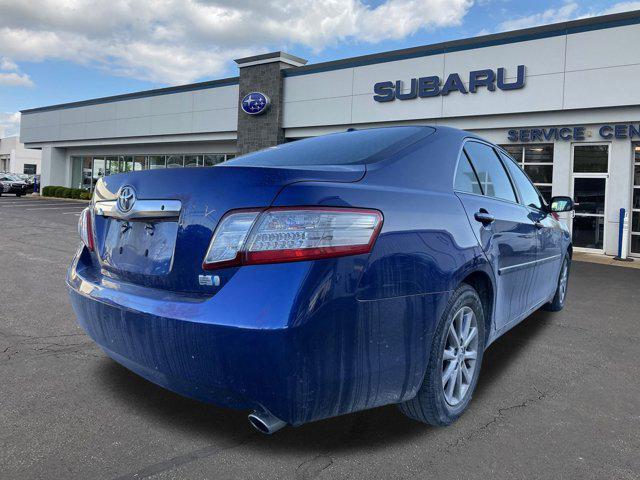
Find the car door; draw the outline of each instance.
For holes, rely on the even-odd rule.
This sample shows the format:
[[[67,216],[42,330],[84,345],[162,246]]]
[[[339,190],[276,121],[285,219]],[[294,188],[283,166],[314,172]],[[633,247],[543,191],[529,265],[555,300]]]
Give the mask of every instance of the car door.
[[[557,280],[562,262],[562,233],[559,223],[547,209],[541,195],[523,170],[519,167],[515,161],[502,152],[499,152],[509,171],[518,191],[522,204],[528,208],[530,217],[537,227],[538,241],[538,252],[536,262],[536,268],[534,296],[533,303],[537,305],[549,299],[556,289]]]
[[[519,203],[517,195],[505,168],[493,146],[475,141],[467,141],[459,160],[454,188],[463,205],[470,223],[478,240],[493,268],[496,285],[495,326],[498,331],[530,310],[534,301],[533,295],[535,267],[538,245],[537,229],[529,214],[529,210]]]

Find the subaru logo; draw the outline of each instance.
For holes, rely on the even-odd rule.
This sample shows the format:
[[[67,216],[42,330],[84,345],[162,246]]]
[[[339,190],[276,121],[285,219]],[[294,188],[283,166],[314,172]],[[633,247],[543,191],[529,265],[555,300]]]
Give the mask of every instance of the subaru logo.
[[[258,115],[264,113],[268,108],[270,104],[270,100],[269,97],[262,93],[258,92],[251,92],[245,96],[242,100],[241,105],[242,110],[246,113],[252,115]]]
[[[129,212],[132,208],[136,200],[136,196],[135,191],[131,186],[127,185],[120,188],[118,195],[117,202],[117,206],[119,210],[123,213]]]

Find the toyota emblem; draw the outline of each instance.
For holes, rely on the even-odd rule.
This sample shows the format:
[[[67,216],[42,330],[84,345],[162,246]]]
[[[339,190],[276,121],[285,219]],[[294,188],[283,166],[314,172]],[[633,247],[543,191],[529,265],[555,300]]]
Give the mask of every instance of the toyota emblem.
[[[136,196],[135,191],[131,186],[127,185],[120,188],[118,195],[117,202],[117,207],[122,213],[126,213],[130,211],[133,207],[136,200]]]

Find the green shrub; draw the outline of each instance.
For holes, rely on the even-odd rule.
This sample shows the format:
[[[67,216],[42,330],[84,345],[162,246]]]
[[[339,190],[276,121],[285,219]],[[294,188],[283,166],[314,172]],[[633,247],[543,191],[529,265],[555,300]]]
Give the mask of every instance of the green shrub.
[[[80,199],[91,200],[91,192],[82,189],[74,188],[70,188],[59,186],[47,186],[42,189],[42,195],[44,196],[62,198]]]

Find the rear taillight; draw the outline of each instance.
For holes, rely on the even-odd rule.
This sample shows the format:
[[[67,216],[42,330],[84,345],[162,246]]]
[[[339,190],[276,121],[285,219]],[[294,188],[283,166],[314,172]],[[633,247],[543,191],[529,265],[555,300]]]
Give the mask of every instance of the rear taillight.
[[[94,251],[95,244],[94,243],[93,229],[92,212],[91,208],[87,206],[82,212],[79,218],[78,223],[78,232],[84,245],[90,250],[88,251]]]
[[[382,226],[383,216],[378,210],[342,208],[300,207],[298,208],[273,208],[262,211],[241,211],[231,212],[224,216],[215,231],[203,263],[203,268],[211,269],[234,265],[246,265],[309,260],[366,253],[370,252],[373,245]]]

